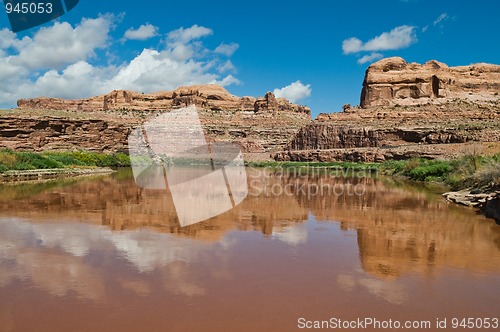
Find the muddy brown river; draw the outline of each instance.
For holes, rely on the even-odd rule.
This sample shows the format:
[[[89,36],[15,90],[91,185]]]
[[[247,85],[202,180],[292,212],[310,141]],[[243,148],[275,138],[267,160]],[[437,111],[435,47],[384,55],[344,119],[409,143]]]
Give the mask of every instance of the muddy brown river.
[[[307,174],[266,173],[261,169],[247,169],[249,193],[245,200],[233,209],[206,221],[180,228],[170,192],[162,190],[145,190],[136,186],[130,169],[108,175],[31,184],[0,184],[0,331],[291,331],[323,326],[324,330],[381,331],[405,330],[410,331],[498,331],[500,315],[500,226],[470,209],[448,203],[432,190],[383,178],[339,176],[327,173]],[[464,319],[473,318],[474,328],[460,326]],[[408,324],[408,328],[394,328],[395,323]]]

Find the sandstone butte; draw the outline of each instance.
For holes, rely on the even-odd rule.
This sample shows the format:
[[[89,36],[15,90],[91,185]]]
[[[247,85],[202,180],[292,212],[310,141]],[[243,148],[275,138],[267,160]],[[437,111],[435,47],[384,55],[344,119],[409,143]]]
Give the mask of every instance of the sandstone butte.
[[[373,162],[389,159],[406,159],[414,157],[435,158],[451,158],[466,154],[491,154],[500,152],[500,65],[479,63],[468,66],[449,67],[445,64],[432,60],[424,64],[408,63],[399,56],[380,60],[370,65],[366,71],[362,89],[359,107],[343,106],[343,112],[321,114],[310,124],[302,128],[287,145],[284,150],[273,155],[275,160],[308,161],[323,161],[340,160]]]
[[[218,85],[196,85],[198,86],[181,87],[173,91],[144,94],[130,91],[116,90],[104,95],[78,100],[69,100],[46,97],[18,100],[18,109],[3,112],[0,122],[0,147],[6,147],[18,150],[65,150],[84,149],[92,151],[107,152],[127,151],[127,137],[132,129],[149,119],[163,112],[190,105],[196,105],[199,110],[199,116],[209,141],[238,141],[248,160],[269,158],[270,152],[281,150],[301,127],[311,122],[310,108],[298,105],[281,98],[276,98],[272,92],[268,92],[264,97],[236,97]]]
[[[128,134],[132,128],[160,113],[176,108],[195,104],[200,110],[200,117],[210,141],[239,141],[247,161],[273,158],[277,160],[314,161],[347,160],[352,161],[378,161],[416,157],[434,158],[451,157],[474,153],[487,154],[500,152],[500,66],[491,64],[475,64],[468,66],[451,67],[433,60],[423,64],[409,63],[398,57],[384,59],[370,65],[366,72],[361,95],[360,106],[352,107],[345,105],[342,112],[321,114],[312,122],[309,107],[293,104],[268,92],[264,97],[236,97],[217,85],[181,87],[173,91],[145,94],[129,91],[113,91],[105,95],[77,100],[42,98],[18,100],[18,109],[2,111],[0,121],[0,146],[20,150],[64,150],[83,149],[105,152],[126,151]]]

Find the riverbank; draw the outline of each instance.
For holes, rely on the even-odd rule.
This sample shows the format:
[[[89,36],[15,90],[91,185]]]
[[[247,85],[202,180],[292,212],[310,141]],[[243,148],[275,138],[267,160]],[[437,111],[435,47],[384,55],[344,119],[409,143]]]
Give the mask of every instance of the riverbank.
[[[38,153],[22,151],[20,152],[9,149],[0,149],[0,175],[10,171],[19,171],[59,169],[95,167],[125,167],[130,166],[130,160],[127,154],[121,153],[108,154],[102,153],[85,151],[57,152],[50,151]]]
[[[500,154],[489,156],[470,155],[450,160],[430,160],[421,158],[406,160],[392,160],[379,163],[335,162],[256,162],[248,163],[248,166],[259,167],[286,168],[294,167],[308,170],[312,169],[339,170],[348,170],[353,173],[361,171],[369,171],[369,174],[377,174],[394,177],[400,177],[419,182],[441,184],[443,188],[450,190],[441,192],[446,199],[451,202],[479,209],[485,215],[500,224]],[[349,174],[347,171],[342,174]]]
[[[1,174],[0,175],[0,183],[10,182],[11,183],[19,182],[40,181],[57,179],[80,176],[106,174],[116,172],[112,169],[107,167],[86,167],[82,168],[63,168],[45,169],[23,170],[9,170]]]
[[[64,178],[90,175],[110,173],[115,171],[110,167],[123,167],[130,166],[130,158],[124,153],[108,154],[84,151],[62,152],[44,152],[40,153],[32,152],[19,152],[8,149],[0,149],[0,183],[11,182],[41,181]]]
[[[500,186],[500,153],[490,156],[470,155],[450,160],[431,160],[419,158],[406,160],[391,160],[377,163],[359,162],[279,162],[273,161],[247,162],[246,165],[252,167],[292,168],[315,169],[328,169],[358,171],[375,171],[379,174],[396,177],[404,177],[414,181],[443,183],[453,191],[459,191],[469,189],[475,192],[480,192]],[[71,169],[94,167],[130,167],[130,157],[123,153],[109,154],[85,151],[59,152],[20,152],[7,149],[0,149],[0,174],[16,174],[10,171],[31,171],[35,173],[45,170],[62,169],[69,173],[77,171]]]
[[[379,174],[384,175],[398,177],[404,177],[414,181],[427,182],[435,182],[444,184],[452,190],[462,190],[468,188],[472,188],[478,190],[482,188],[500,186],[500,153],[492,156],[488,156],[470,155],[455,159],[447,160],[441,160],[417,158],[406,160],[391,160],[377,163],[357,162],[279,162],[275,161],[253,162],[247,163],[247,166],[256,167],[287,168],[313,168],[336,169],[346,169],[354,171],[363,170],[376,170]]]
[[[470,155],[450,160],[430,160],[421,158],[405,160],[391,160],[378,163],[354,162],[278,162],[274,161],[252,162],[247,162],[246,166],[255,167],[286,168],[298,168],[306,172],[314,170],[342,170],[342,175],[360,174],[359,172],[372,176],[377,174],[394,177],[403,177],[414,181],[443,184],[450,192],[441,192],[448,201],[480,209],[488,216],[500,222],[500,154],[490,156]],[[130,157],[123,153],[108,154],[84,151],[64,152],[18,152],[8,149],[1,149],[0,154],[0,181],[6,182],[49,179],[107,172],[111,172],[110,167],[130,167]]]

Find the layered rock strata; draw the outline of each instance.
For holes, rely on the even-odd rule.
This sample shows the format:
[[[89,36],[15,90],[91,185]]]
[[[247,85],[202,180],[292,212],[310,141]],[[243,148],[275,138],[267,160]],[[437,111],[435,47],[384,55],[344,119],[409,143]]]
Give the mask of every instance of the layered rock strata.
[[[214,84],[208,85],[196,85],[185,87],[180,87],[173,91],[165,91],[147,94],[123,90],[115,90],[107,94],[89,98],[76,100],[43,97],[30,99],[22,99],[18,101],[18,108],[25,109],[64,110],[88,112],[103,111],[161,111],[193,105],[212,111],[248,111],[256,113],[275,112],[288,112],[302,114],[306,117],[311,115],[309,107],[293,104],[283,98],[276,98],[272,92],[268,92],[264,97],[238,97],[231,94],[222,87]]]
[[[126,151],[128,134],[132,128],[162,112],[194,104],[200,109],[200,118],[209,141],[234,141],[239,142],[248,160],[265,159],[270,155],[277,160],[324,161],[338,160],[375,161],[416,157],[435,158],[451,158],[462,154],[498,152],[500,139],[500,66],[488,64],[454,67],[433,60],[421,65],[407,62],[400,58],[387,58],[372,64],[367,70],[361,95],[361,107],[345,106],[341,113],[321,114],[311,123],[310,108],[293,104],[270,93],[258,98],[234,96],[221,87],[214,85],[182,87],[170,92],[144,94],[128,91],[114,91],[108,94],[80,100],[45,98],[19,100],[19,110],[4,111],[0,120],[0,146],[21,150],[70,150],[82,148],[89,150],[107,152]]]
[[[408,63],[400,57],[391,57],[376,62],[369,66],[365,75],[360,103],[361,107],[366,108],[375,106],[406,105],[415,105],[431,103],[442,103],[454,98],[475,101],[497,100],[500,88],[500,66],[491,64],[481,63],[465,66],[449,67],[445,64],[434,60],[429,61],[422,65],[415,63]]]
[[[403,106],[367,109],[352,109],[348,112],[321,114],[309,125],[301,129],[290,142],[284,150],[273,155],[275,160],[310,161],[326,161],[337,160],[360,161],[382,161],[388,159],[408,159],[413,157],[438,158],[451,158],[466,154],[496,153],[500,151],[500,102],[483,105],[462,101],[439,105],[432,105],[407,107]]]
[[[310,108],[290,103],[285,99],[277,98],[270,92],[263,97],[238,97],[231,94],[221,87],[214,85],[182,87],[170,92],[162,92],[151,94],[143,94],[127,91],[114,91],[109,94],[80,100],[71,100],[48,98],[39,98],[18,100],[18,110],[4,111],[0,120],[0,147],[6,147],[18,150],[66,150],[83,149],[102,152],[126,151],[128,135],[133,128],[163,112],[190,105],[196,105],[199,109],[199,116],[209,141],[232,141],[240,143],[243,152],[248,153],[248,159],[262,159],[269,158],[269,152],[282,149],[299,129],[311,121]]]
[[[387,58],[372,64],[367,70],[361,95],[361,107],[343,106],[343,112],[326,114],[321,114],[309,125],[301,129],[292,139],[284,150],[273,155],[275,160],[309,161],[328,161],[337,160],[360,161],[382,161],[388,159],[406,159],[414,157],[435,158],[451,158],[466,154],[487,154],[500,152],[500,65],[480,64],[458,67],[450,67],[437,61],[430,61],[423,65],[409,64],[401,58]]]

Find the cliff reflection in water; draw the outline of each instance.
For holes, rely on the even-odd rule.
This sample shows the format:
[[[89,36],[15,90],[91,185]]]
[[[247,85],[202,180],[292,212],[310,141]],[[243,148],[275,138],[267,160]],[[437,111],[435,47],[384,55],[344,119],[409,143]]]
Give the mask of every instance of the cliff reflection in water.
[[[369,178],[335,178],[325,174],[303,175],[263,174],[262,170],[248,169],[250,195],[234,209],[207,221],[183,228],[179,227],[171,198],[166,191],[144,190],[136,186],[130,172],[126,171],[109,176],[31,185],[5,185],[0,188],[0,259],[10,268],[0,270],[0,286],[6,286],[14,280],[28,278],[40,288],[56,296],[64,295],[71,291],[85,298],[100,302],[105,292],[104,282],[100,276],[107,267],[93,256],[106,260],[107,253],[112,252],[124,260],[140,273],[161,272],[165,281],[161,287],[171,293],[189,296],[203,295],[205,291],[202,281],[193,276],[191,263],[202,259],[214,262],[210,274],[213,278],[228,278],[231,274],[223,264],[232,255],[227,249],[233,245],[232,239],[226,235],[231,231],[259,231],[266,237],[294,246],[307,244],[311,230],[305,223],[312,217],[319,222],[338,223],[345,232],[354,231],[357,237],[361,267],[367,272],[379,278],[393,278],[412,272],[427,274],[438,272],[438,268],[453,267],[479,272],[498,272],[500,268],[500,227],[468,209],[448,204],[439,196],[409,188],[385,184],[380,180]],[[150,295],[152,284],[135,276],[123,276],[118,279],[119,286],[143,296]],[[322,185],[326,188],[338,188],[320,195],[317,190]],[[340,284],[349,284],[349,276],[338,275]]]

